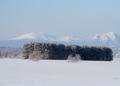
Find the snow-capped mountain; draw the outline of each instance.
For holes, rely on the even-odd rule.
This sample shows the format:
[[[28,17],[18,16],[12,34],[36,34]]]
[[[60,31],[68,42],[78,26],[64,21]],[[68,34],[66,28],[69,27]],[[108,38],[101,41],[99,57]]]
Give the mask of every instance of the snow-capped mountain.
[[[81,37],[67,36],[63,37],[53,36],[43,33],[39,32],[36,33],[34,32],[30,33],[27,33],[22,35],[18,37],[13,38],[9,40],[4,41],[0,41],[0,46],[5,47],[22,47],[25,43],[34,42],[54,42],[68,44],[73,44],[84,45],[103,46],[115,46],[120,47],[120,36],[114,32],[109,32],[101,34],[96,34],[89,37],[85,39],[79,38]]]
[[[87,42],[96,42],[105,44],[110,45],[111,45],[115,44],[113,45],[117,44],[116,45],[120,44],[120,36],[118,35],[114,32],[110,32],[101,34],[96,34],[92,36],[91,35],[88,39],[87,37]]]
[[[64,36],[66,37],[62,37],[61,36],[60,41],[68,42],[73,41],[80,41],[84,40],[78,37],[72,36]]]
[[[56,41],[59,39],[58,37],[49,35],[44,33],[39,32],[37,33],[33,32],[31,33],[27,33],[15,38],[11,39],[12,40],[17,40],[30,39],[34,40],[35,39],[43,40]]]
[[[80,41],[81,39],[82,38],[71,36],[67,36],[63,37],[53,36],[43,33],[39,32],[37,33],[33,32],[31,33],[27,33],[15,38],[9,39],[12,40],[22,40],[26,39],[33,40],[40,40],[53,41],[61,41],[65,42],[76,41]]]

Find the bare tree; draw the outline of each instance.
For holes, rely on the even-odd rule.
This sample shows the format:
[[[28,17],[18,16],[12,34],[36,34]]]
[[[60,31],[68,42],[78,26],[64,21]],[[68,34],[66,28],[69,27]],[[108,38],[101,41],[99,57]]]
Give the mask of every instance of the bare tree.
[[[79,54],[74,55],[76,56],[70,55],[69,55],[67,60],[70,62],[78,62],[81,58]]]
[[[34,51],[29,55],[29,59],[34,60],[36,61],[41,59],[42,57],[40,56],[42,56],[40,51]]]

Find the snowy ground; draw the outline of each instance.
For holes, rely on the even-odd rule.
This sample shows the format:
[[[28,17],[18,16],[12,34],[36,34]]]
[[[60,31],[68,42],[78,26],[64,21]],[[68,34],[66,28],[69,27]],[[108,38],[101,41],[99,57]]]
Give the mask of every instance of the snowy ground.
[[[36,61],[17,59],[0,59],[0,86],[81,86],[79,85],[84,86],[120,86],[120,60],[116,60],[109,62],[101,61],[80,61],[76,63],[68,62],[64,60],[65,61],[49,60],[44,60]]]

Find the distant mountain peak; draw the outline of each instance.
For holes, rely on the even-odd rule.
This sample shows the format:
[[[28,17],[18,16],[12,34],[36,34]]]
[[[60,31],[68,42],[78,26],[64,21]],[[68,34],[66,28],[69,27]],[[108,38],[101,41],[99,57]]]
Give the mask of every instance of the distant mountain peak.
[[[15,38],[11,39],[12,40],[16,40],[29,39],[39,39],[51,41],[63,41],[65,42],[74,41],[72,40],[77,41],[81,40],[81,38],[72,36],[68,36],[62,37],[53,36],[40,32],[34,33],[36,32],[30,32],[32,33],[27,33]]]
[[[10,41],[13,43],[9,43],[14,45],[14,42],[19,42],[18,45],[21,41],[22,42],[21,44],[27,43],[30,42],[40,42],[38,41],[43,42],[56,42],[68,44],[72,44],[85,45],[95,45],[104,46],[102,45],[107,46],[120,46],[120,36],[114,32],[110,32],[99,34],[97,34],[93,35],[86,39],[83,39],[79,37],[71,36],[60,37],[56,36],[49,35],[41,32],[30,32],[32,33],[27,33],[17,37],[10,40],[7,40],[7,42],[10,42]],[[6,42],[5,42],[1,45],[4,45]]]
[[[91,36],[86,40],[93,41],[98,41],[104,43],[108,43],[106,42],[110,43],[114,42],[115,44],[118,40],[119,42],[120,40],[119,41],[120,36],[118,35],[114,32],[106,32],[108,33],[96,34]]]
[[[107,35],[112,41],[115,41],[116,39],[117,34],[114,32],[108,32]]]
[[[61,40],[62,41],[68,42],[71,41],[78,41],[83,40],[81,38],[73,36],[64,36],[66,37],[62,37]]]
[[[36,39],[49,40],[55,40],[56,38],[57,37],[53,36],[40,32],[30,32],[32,33],[27,33],[15,38],[11,39],[12,40],[16,40],[29,39]]]
[[[38,35],[34,32],[30,33],[27,33],[15,38],[14,38],[10,40],[15,40],[28,39],[35,39],[37,36]]]
[[[93,35],[87,38],[87,40],[94,40],[98,39],[99,34],[94,34],[96,35]]]

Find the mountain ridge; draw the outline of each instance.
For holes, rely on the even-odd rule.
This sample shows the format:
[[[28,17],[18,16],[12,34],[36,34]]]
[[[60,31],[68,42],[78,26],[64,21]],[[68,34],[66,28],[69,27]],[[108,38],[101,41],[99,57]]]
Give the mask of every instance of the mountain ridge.
[[[0,46],[5,46],[9,47],[11,46],[9,45],[7,46],[7,44],[12,44],[11,43],[14,45],[10,45],[13,46],[14,46],[15,43],[17,46],[17,44],[21,46],[26,43],[33,42],[56,42],[66,44],[74,44],[83,45],[87,45],[102,46],[120,46],[120,37],[117,33],[113,32],[109,32],[100,34],[96,34],[89,37],[85,39],[79,38],[81,37],[70,36],[60,37],[47,34],[39,32],[36,33],[34,32],[30,33],[27,33],[17,37],[4,41],[2,41],[0,42]]]

